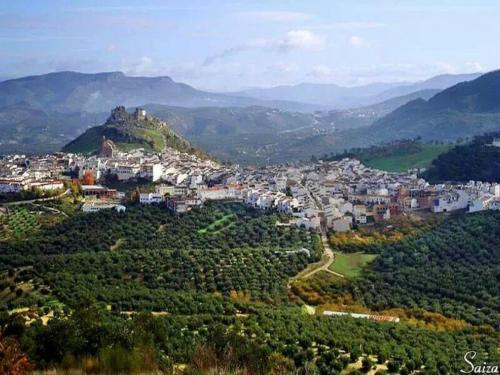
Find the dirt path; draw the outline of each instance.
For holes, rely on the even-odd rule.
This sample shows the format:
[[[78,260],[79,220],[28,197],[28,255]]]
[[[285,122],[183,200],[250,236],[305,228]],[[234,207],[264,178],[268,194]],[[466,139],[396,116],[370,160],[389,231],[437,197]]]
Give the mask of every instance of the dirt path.
[[[27,200],[21,201],[16,201],[4,203],[1,203],[0,206],[12,206],[26,204],[42,202],[44,202],[58,199],[65,195],[69,195],[70,194],[70,190],[69,189],[58,195],[50,197]]]
[[[329,269],[335,258],[334,253],[330,246],[326,232],[322,231],[321,233],[321,237],[324,250],[321,260],[319,262],[311,264],[304,270],[292,278],[290,281],[307,278],[321,271],[325,271],[334,275],[338,277],[344,278],[345,276],[339,273],[333,271]]]
[[[338,277],[344,278],[345,276],[341,274],[331,270],[329,268],[334,261],[335,257],[334,253],[330,246],[328,239],[326,225],[325,227],[324,222],[321,227],[321,238],[324,250],[321,260],[319,262],[311,264],[305,269],[294,277],[290,279],[290,283],[291,282],[298,279],[304,279],[309,277],[321,271],[325,271],[334,275]],[[303,184],[302,185],[308,192],[311,198],[315,204],[318,210],[323,210],[323,207],[319,199],[314,195],[312,191]]]

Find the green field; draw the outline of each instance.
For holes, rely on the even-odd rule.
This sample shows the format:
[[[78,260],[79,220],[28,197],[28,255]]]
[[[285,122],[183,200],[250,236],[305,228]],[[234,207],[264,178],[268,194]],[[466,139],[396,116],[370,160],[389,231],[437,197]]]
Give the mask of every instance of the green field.
[[[5,240],[11,238],[21,238],[31,234],[38,229],[38,224],[37,217],[25,207],[14,207],[9,214],[1,218],[0,219],[0,240]]]
[[[431,164],[433,159],[446,152],[452,147],[449,145],[444,145],[422,144],[419,151],[408,153],[403,153],[399,155],[372,157],[374,158],[367,157],[362,159],[362,162],[366,165],[373,168],[384,170],[391,172],[402,172],[414,168],[428,168]]]
[[[228,227],[233,223],[233,220],[231,220],[236,218],[234,214],[225,214],[207,226],[198,230],[198,234],[215,233],[217,233],[222,230]]]
[[[349,278],[354,278],[360,276],[364,268],[378,256],[375,254],[353,253],[340,253],[336,252],[335,255],[334,261],[330,267],[332,271],[342,274]]]

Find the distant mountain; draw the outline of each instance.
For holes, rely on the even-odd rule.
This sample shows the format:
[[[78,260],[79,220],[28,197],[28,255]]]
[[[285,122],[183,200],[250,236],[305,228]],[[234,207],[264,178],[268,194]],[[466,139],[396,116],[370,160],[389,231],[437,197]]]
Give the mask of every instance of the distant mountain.
[[[261,105],[297,111],[311,111],[323,108],[321,106],[277,100],[268,101],[202,91],[185,84],[173,81],[170,77],[130,77],[120,72],[116,72],[89,74],[74,72],[57,72],[48,74],[8,80],[0,83],[0,107],[15,104],[19,102],[25,102],[36,108],[46,111],[71,112],[106,112],[118,105],[137,106],[146,103],[156,103],[186,107],[196,107],[207,106],[216,107]]]
[[[59,149],[66,143],[80,134],[90,126],[95,125],[101,122],[105,119],[105,115],[101,113],[96,114],[82,113],[59,113],[41,110],[32,106],[27,103],[17,103],[17,104],[6,106],[0,108],[0,154],[13,153],[33,153],[55,151]]]
[[[134,113],[129,113],[122,105],[112,110],[111,114],[106,121],[104,125],[91,128],[74,140],[66,145],[62,150],[66,152],[87,153],[92,153],[98,150],[103,140],[106,139],[113,141],[118,148],[125,151],[135,148],[143,148],[151,151],[160,152],[164,150],[168,147],[173,148],[179,151],[197,155],[206,158],[206,154],[193,146],[185,139],[170,128],[168,124],[150,115],[143,115],[138,108]]]
[[[337,108],[346,108],[352,106],[357,106],[369,97],[374,96],[391,88],[398,87],[402,83],[376,83],[362,86],[350,87],[345,87],[334,84],[325,84],[303,83],[296,85],[287,85],[268,88],[254,88],[235,93],[236,95],[245,96],[267,100],[284,100],[317,104]]]
[[[398,103],[403,103],[415,97],[425,97],[431,94],[425,92],[402,98],[396,98],[380,105],[350,110],[308,113],[293,112],[259,106],[243,107],[210,107],[190,108],[151,104],[143,106],[148,112],[167,122],[174,130],[200,147],[221,159],[246,164],[293,160],[300,159],[310,155],[310,150],[300,146],[288,154],[288,147],[311,137],[323,135],[327,140],[329,133],[349,129],[366,127],[385,114]],[[26,152],[56,151],[89,128],[103,123],[108,115],[104,112],[98,114],[46,112],[25,104],[6,107],[4,112],[0,111],[0,120],[7,129],[4,133],[8,136],[0,147],[0,153],[13,152]],[[18,114],[13,108],[24,109],[23,115]]]
[[[455,102],[448,95],[432,89],[426,89],[367,106],[351,109],[303,113],[300,106],[289,111],[270,108],[273,101],[242,98],[267,105],[259,106],[224,105],[239,97],[208,93],[224,100],[213,105],[194,108],[156,104],[145,105],[147,111],[166,121],[176,132],[200,147],[212,153],[221,159],[246,164],[278,162],[309,158],[312,154],[319,155],[340,152],[353,147],[363,147],[400,139],[412,139],[421,135],[424,139],[437,140],[452,140],[489,130],[497,119],[492,113],[465,113],[455,110],[447,114],[425,103]],[[57,150],[91,127],[104,122],[109,111],[108,106],[120,97],[131,107],[143,106],[149,98],[157,98],[158,92],[164,92],[169,101],[187,103],[182,97],[206,98],[197,90],[189,86],[177,83],[168,78],[127,77],[121,73],[84,74],[67,72],[8,81],[0,84],[0,102],[15,102],[0,109],[0,127],[7,136],[0,138],[0,153],[29,151],[33,152]],[[99,100],[85,101],[96,88],[102,95]],[[448,123],[450,118],[465,124],[457,129]],[[431,124],[439,119],[445,122],[437,128]],[[30,102],[15,104],[20,98],[29,98]],[[107,109],[95,114],[88,112],[102,107]],[[382,88],[374,85],[369,90],[376,91]],[[87,134],[87,139],[98,130],[94,129]],[[85,110],[68,112],[72,108]],[[431,121],[430,125],[421,124],[427,120]],[[406,104],[391,113],[400,104]],[[5,95],[9,89],[13,96]],[[83,150],[88,150],[85,140]],[[462,106],[459,101],[455,106]]]
[[[442,90],[452,86],[460,82],[472,80],[480,76],[480,73],[473,74],[443,75],[436,76],[424,81],[414,83],[406,82],[384,83],[376,83],[367,85],[350,87],[344,87],[333,84],[320,84],[306,83],[289,86],[281,86],[270,88],[255,88],[249,89],[236,93],[236,95],[245,96],[268,100],[286,100],[310,103],[331,107],[337,109],[342,109],[367,106],[385,101],[389,99],[404,96],[413,93],[425,90]]]
[[[483,75],[472,81],[460,83],[437,94],[427,101],[420,99],[409,102],[388,115],[375,122],[370,129],[375,138],[381,138],[385,140],[421,137],[425,140],[453,141],[460,137],[464,138],[495,130],[500,128],[500,71],[495,71]]]
[[[373,104],[369,106],[359,108],[358,111],[361,110],[366,113],[372,112],[374,116],[379,117],[386,115],[409,102],[414,100],[419,99],[427,100],[431,98],[442,90],[436,89],[424,89],[417,91],[411,93],[385,100],[379,103]]]
[[[260,106],[219,108],[215,107],[191,108],[174,107],[159,105],[146,105],[143,107],[156,116],[166,121],[175,131],[184,136],[195,144],[221,159],[245,164],[252,163],[261,163],[276,159],[274,158],[281,148],[292,142],[332,128],[330,115],[323,113],[310,113],[290,112]]]
[[[432,182],[452,181],[461,182],[466,182],[472,180],[490,182],[500,182],[500,147],[494,147],[492,144],[495,138],[500,139],[500,132],[475,137],[472,142],[462,145],[456,146],[433,161],[431,168],[424,173],[423,177]]]
[[[403,139],[414,139],[419,137],[424,141],[450,142],[494,131],[500,130],[500,71],[494,71],[483,75],[472,81],[460,83],[442,91],[433,96],[427,101],[421,98],[409,102],[369,125],[312,135],[298,139],[294,142],[288,144],[277,152],[281,160],[289,160],[301,156],[306,158],[311,155],[321,155],[341,152],[354,148],[361,148]],[[368,117],[370,112],[363,108],[357,113],[357,109],[340,112],[345,114],[350,111],[351,116],[359,116]]]
[[[429,99],[439,92],[440,90],[429,89],[425,90],[422,90],[405,95],[385,100],[385,101],[367,106],[355,108],[331,111],[328,112],[332,119],[332,123],[337,130],[342,130],[364,126],[369,126],[376,120],[388,114],[403,105],[415,99]]]
[[[462,82],[472,81],[482,75],[484,73],[472,73],[468,74],[445,74],[436,76],[426,80],[407,85],[403,85],[391,88],[380,93],[373,98],[378,102],[388,99],[405,95],[424,90],[443,90]]]

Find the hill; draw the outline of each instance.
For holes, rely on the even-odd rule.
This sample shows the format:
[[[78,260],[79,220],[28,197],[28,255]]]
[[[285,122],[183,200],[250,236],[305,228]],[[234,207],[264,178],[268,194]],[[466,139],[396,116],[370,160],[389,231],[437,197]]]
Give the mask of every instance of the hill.
[[[403,95],[394,97],[383,101],[379,103],[374,104],[357,109],[358,111],[362,111],[365,113],[369,113],[371,112],[374,117],[378,118],[388,114],[401,106],[406,104],[414,100],[419,99],[428,100],[441,91],[442,90],[436,89],[424,89],[418,91],[412,92],[408,94]]]
[[[480,134],[500,128],[500,70],[485,74],[473,81],[460,83],[437,94],[427,101],[420,99],[409,102],[373,124],[371,129],[377,138],[395,139],[421,137],[425,140],[435,140],[452,141],[458,139]]]
[[[367,106],[385,101],[389,99],[403,96],[420,91],[427,90],[442,90],[450,87],[460,82],[469,81],[478,77],[479,73],[472,74],[442,75],[433,77],[423,81],[417,82],[374,83],[366,85],[347,87],[331,84],[302,83],[297,85],[287,85],[268,88],[252,88],[236,93],[236,95],[242,95],[260,99],[273,100],[286,100],[310,103],[332,107],[339,109]]]
[[[488,324],[498,328],[500,315],[498,308],[498,291],[496,279],[500,262],[500,254],[498,250],[498,235],[500,228],[500,212],[490,211],[478,214],[452,216],[424,230],[385,244],[378,241],[363,242],[359,234],[334,244],[334,252],[350,253],[379,254],[370,267],[371,272],[365,274],[351,283],[340,283],[328,286],[324,291],[315,291],[323,295],[351,295],[364,304],[380,310],[401,307],[416,306],[420,308],[467,321],[477,325]],[[472,279],[477,289],[472,293],[468,290]]]
[[[440,155],[447,152],[452,146],[445,144],[424,144],[416,140],[400,140],[385,144],[373,146],[366,148],[353,149],[339,154],[324,155],[322,159],[328,161],[335,160],[339,160],[346,157],[355,158],[361,161],[366,165],[370,167],[391,172],[401,172],[413,169],[428,168],[434,159]]]
[[[444,74],[432,77],[426,80],[406,85],[402,85],[392,88],[386,90],[377,95],[377,100],[379,101],[399,96],[407,95],[418,91],[427,90],[443,90],[451,87],[459,83],[473,80],[481,76],[482,73],[471,73],[469,74]]]
[[[308,113],[275,109],[261,106],[239,107],[206,107],[192,108],[154,104],[149,104],[142,106],[150,113],[164,120],[179,134],[222,159],[235,161],[241,163],[249,163],[279,160],[282,150],[289,145],[316,134],[347,129],[365,127],[400,104],[420,96],[425,98],[433,92],[423,91],[399,98],[395,98],[373,106],[349,110]],[[72,112],[66,113],[39,108],[25,102],[0,108],[0,127],[6,136],[0,147],[0,153],[31,152],[46,152],[58,150],[91,127],[103,123],[106,119],[107,113]],[[302,158],[304,154],[300,149],[291,155],[292,159]]]
[[[429,170],[424,173],[423,177],[432,182],[450,181],[465,182],[472,180],[490,182],[500,182],[500,147],[495,147],[491,144],[495,138],[500,138],[500,132],[480,136],[475,137],[473,141],[467,144],[456,146],[433,161],[432,166]]]
[[[89,153],[97,151],[101,145],[102,139],[106,138],[114,142],[119,149],[124,150],[129,150],[133,148],[144,148],[150,151],[159,152],[163,151],[166,147],[170,147],[182,152],[191,153],[200,156],[206,156],[204,153],[194,147],[186,140],[173,131],[166,123],[154,117],[147,115],[137,108],[133,114],[128,113],[124,106],[119,106],[114,109],[104,125],[91,128],[74,140],[66,145],[62,150],[66,152]]]
[[[400,83],[377,83],[366,85],[350,87],[345,87],[334,84],[301,83],[296,85],[285,85],[268,88],[252,88],[236,93],[238,95],[242,95],[254,98],[269,100],[286,100],[312,103],[339,108],[345,108],[351,106],[357,106],[363,102],[362,98],[366,99],[371,96],[376,95],[388,89],[400,85]]]
[[[270,162],[280,162],[308,158],[312,152],[311,148],[301,146],[303,141],[307,146],[307,140],[316,137],[326,141],[341,131],[369,126],[377,119],[399,106],[415,98],[429,98],[439,90],[424,90],[415,93],[391,99],[376,105],[354,109],[323,112],[305,113],[275,109],[259,106],[221,108],[217,107],[185,108],[151,104],[143,106],[149,112],[166,121],[173,129],[204,149],[222,159],[247,164]]]
[[[311,135],[331,128],[331,116],[326,113],[309,113],[291,112],[259,106],[219,108],[215,107],[189,108],[174,107],[159,105],[144,105],[145,109],[167,122],[174,130],[205,150],[221,159],[244,164],[261,163],[276,159],[279,155],[280,149],[290,143]]]
[[[146,103],[157,103],[178,106],[190,107],[211,106],[238,106],[263,105],[285,109],[310,111],[322,108],[319,106],[288,102],[278,100],[270,101],[214,93],[198,90],[186,84],[177,82],[166,76],[156,77],[130,77],[121,72],[109,72],[90,74],[68,71],[35,76],[31,76],[0,82],[0,106],[5,106],[23,102],[28,103],[34,107],[46,111],[71,112],[105,112],[118,105],[137,106]]]
[[[427,100],[421,98],[408,102],[387,115],[375,121],[369,126],[347,129],[323,135],[313,135],[289,145],[282,156],[288,157],[302,150],[314,150],[316,155],[342,152],[354,148],[363,148],[399,140],[421,138],[424,143],[435,141],[442,143],[449,143],[490,132],[498,131],[500,127],[500,71],[493,71],[471,81],[461,83],[440,92]]]
[[[63,113],[42,110],[34,107],[29,104],[24,102],[6,106],[0,108],[0,154],[15,153],[31,153],[52,152],[58,150],[70,140],[75,138],[90,126],[97,124],[105,119],[105,114],[101,113],[94,114],[77,112]]]

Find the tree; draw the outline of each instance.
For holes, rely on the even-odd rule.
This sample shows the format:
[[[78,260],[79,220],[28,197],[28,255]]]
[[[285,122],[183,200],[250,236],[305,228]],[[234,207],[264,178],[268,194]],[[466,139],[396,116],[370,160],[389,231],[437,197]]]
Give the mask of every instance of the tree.
[[[88,170],[84,172],[84,174],[82,180],[83,185],[94,185],[95,183],[95,177],[92,171]]]
[[[12,329],[8,323],[6,323],[4,318],[2,318],[2,326],[0,329],[0,374],[17,375],[24,375],[29,373],[34,368],[33,364],[29,361],[28,356],[23,352],[17,339],[12,333],[19,333],[17,329]],[[16,322],[16,319],[7,319],[12,322]]]
[[[361,371],[365,373],[369,372],[371,369],[373,365],[372,361],[367,357],[366,357],[362,359],[362,364]]]

